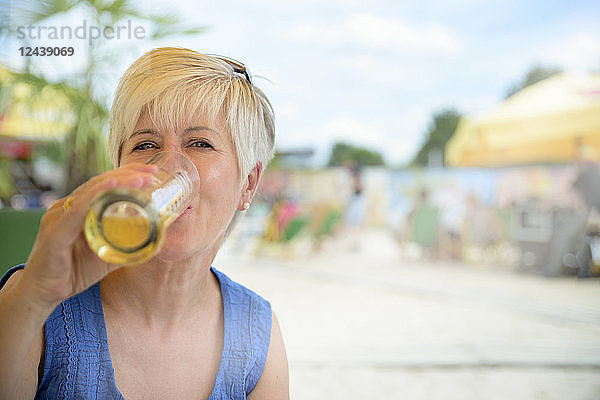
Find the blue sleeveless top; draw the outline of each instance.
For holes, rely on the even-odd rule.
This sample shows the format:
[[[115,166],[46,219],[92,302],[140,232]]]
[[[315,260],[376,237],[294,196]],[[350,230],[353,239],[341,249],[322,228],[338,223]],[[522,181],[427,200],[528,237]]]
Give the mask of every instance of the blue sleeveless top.
[[[45,323],[45,358],[42,378],[35,399],[124,399],[116,385],[108,344],[99,286],[98,282],[81,293],[66,300],[55,309]],[[211,267],[211,271],[216,275],[220,283],[224,310],[224,330],[223,347],[213,388],[209,400],[244,399],[253,389],[261,375],[265,364],[270,341],[271,327],[271,308],[268,302],[250,290],[232,281],[224,274]],[[8,271],[0,281],[0,289],[16,270],[22,269],[25,265],[19,265]]]

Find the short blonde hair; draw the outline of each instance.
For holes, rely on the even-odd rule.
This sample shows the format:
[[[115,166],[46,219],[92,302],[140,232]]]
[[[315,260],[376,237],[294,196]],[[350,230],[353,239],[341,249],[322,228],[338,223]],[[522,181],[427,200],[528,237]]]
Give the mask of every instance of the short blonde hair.
[[[265,167],[274,155],[274,114],[271,104],[263,92],[250,82],[249,78],[225,58],[203,54],[184,48],[165,47],[152,50],[142,56],[129,67],[121,79],[116,91],[111,111],[108,143],[110,159],[115,166],[119,166],[122,144],[133,134],[133,130],[143,111],[147,111],[153,122],[174,128],[180,122],[199,112],[214,121],[219,115],[223,116],[235,147],[241,180],[260,162]]]

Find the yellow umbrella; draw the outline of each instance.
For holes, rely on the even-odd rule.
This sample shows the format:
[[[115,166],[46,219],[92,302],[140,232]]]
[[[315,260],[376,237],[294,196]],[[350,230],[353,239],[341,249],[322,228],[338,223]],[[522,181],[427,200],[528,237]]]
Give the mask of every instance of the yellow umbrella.
[[[10,71],[0,68],[0,83],[4,86],[12,86],[10,99],[0,112],[0,137],[23,140],[44,140],[61,139],[71,130],[75,122],[75,118],[67,97],[56,89],[49,86],[34,94],[32,88],[24,82],[14,82],[14,78]]]
[[[458,166],[496,166],[520,164],[567,162],[577,160],[600,161],[600,75],[588,74],[562,74],[547,79],[522,90],[494,108],[471,118],[464,118],[460,121],[456,131],[446,146],[446,160],[449,165]]]

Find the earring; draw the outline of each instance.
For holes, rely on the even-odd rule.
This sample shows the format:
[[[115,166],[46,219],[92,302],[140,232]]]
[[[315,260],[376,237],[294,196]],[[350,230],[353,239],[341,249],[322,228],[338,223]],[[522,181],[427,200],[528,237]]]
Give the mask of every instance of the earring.
[[[249,209],[250,205],[250,203],[248,202],[244,202],[242,206],[243,210],[245,211]]]

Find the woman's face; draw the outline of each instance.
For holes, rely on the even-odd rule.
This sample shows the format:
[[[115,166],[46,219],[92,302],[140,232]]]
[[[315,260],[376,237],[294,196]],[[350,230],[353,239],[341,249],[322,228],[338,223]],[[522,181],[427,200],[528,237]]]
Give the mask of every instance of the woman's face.
[[[237,159],[232,139],[221,118],[212,124],[201,115],[192,116],[186,123],[182,123],[174,129],[161,127],[154,124],[147,113],[143,113],[136,125],[133,134],[122,146],[120,165],[136,162],[145,162],[159,151],[173,151],[186,154],[199,171],[199,187],[198,194],[192,201],[190,208],[185,212],[169,227],[162,249],[157,257],[166,261],[174,261],[188,258],[204,251],[217,249],[235,212],[246,199],[242,197],[244,190],[240,183]]]

